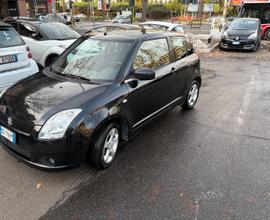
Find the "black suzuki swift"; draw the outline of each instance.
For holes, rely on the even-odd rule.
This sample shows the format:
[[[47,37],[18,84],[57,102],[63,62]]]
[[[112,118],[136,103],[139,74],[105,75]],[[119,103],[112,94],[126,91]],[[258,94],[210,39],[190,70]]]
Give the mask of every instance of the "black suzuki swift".
[[[114,161],[120,141],[128,141],[135,131],[157,116],[177,105],[187,109],[193,108],[198,98],[201,83],[200,68],[200,62],[191,45],[185,36],[173,33],[120,32],[122,33],[106,33],[95,36],[83,36],[73,44],[49,67],[33,76],[19,82],[0,95],[0,140],[2,147],[18,158],[37,167],[47,169],[59,169],[77,166],[87,157],[91,165],[99,169],[108,168]]]

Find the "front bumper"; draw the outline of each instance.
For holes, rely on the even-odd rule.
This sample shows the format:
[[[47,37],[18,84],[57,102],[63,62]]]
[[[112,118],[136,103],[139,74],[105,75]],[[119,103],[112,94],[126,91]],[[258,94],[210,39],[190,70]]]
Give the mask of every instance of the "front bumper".
[[[77,167],[79,166],[85,154],[85,145],[81,142],[75,142],[71,140],[75,138],[71,137],[53,141],[39,141],[32,137],[18,132],[19,131],[14,129],[10,128],[9,129],[16,133],[16,144],[14,144],[5,138],[0,136],[0,146],[12,155],[18,159],[30,165],[43,170],[54,171],[67,169]]]
[[[251,50],[255,48],[257,44],[257,41],[255,40],[244,39],[242,40],[236,41],[232,39],[222,39],[220,43],[220,48],[225,49],[234,49],[247,50]]]

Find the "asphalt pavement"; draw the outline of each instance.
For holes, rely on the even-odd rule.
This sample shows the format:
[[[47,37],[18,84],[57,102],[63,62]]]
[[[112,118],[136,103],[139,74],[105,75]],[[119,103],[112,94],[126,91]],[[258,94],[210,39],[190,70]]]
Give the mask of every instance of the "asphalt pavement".
[[[199,99],[195,109],[191,111],[184,111],[179,107],[175,108],[145,127],[132,142],[122,148],[114,164],[105,171],[97,172],[85,163],[79,168],[62,172],[50,173],[37,170],[19,162],[0,148],[0,219],[60,219],[141,219],[152,219],[217,220],[221,219],[232,220],[240,220],[270,219],[270,101],[270,74],[269,63],[270,53],[265,48],[256,53],[226,52],[218,51],[203,57],[201,62],[203,81]]]
[[[146,127],[133,142],[123,148],[115,164],[109,169],[100,173],[94,178],[79,185],[75,191],[65,202],[50,209],[41,219],[190,219],[194,220],[241,219],[270,219],[270,116],[270,85],[269,52],[261,50],[257,53],[217,52],[206,57],[202,58],[203,83],[199,100],[195,109],[191,111],[184,111],[179,108],[172,110]]]

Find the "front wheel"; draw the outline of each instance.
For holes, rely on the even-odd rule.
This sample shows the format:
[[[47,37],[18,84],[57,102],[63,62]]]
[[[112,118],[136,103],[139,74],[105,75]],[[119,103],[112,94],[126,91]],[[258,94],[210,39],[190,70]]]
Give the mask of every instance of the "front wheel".
[[[195,105],[198,99],[199,93],[200,85],[198,81],[194,80],[191,85],[187,95],[186,98],[186,99],[182,107],[184,109],[190,109],[194,108]]]
[[[115,158],[118,148],[120,140],[120,130],[118,124],[114,123],[110,123],[107,127],[104,127],[94,139],[93,144],[90,148],[89,155],[88,154],[89,163],[94,167],[97,169],[105,169],[107,168],[114,162]]]

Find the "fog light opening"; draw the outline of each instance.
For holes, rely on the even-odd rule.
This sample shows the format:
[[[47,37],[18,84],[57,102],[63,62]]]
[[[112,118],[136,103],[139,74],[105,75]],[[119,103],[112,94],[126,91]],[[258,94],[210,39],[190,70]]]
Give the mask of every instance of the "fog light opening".
[[[49,162],[54,165],[55,165],[55,160],[53,158],[49,158]]]

